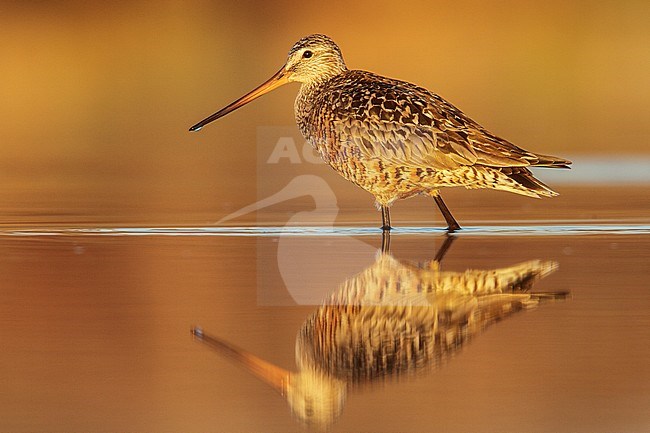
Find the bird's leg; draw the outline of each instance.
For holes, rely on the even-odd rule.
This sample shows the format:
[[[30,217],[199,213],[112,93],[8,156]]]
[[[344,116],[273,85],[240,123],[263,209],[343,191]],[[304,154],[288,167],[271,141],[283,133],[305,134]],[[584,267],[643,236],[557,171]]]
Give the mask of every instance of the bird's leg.
[[[385,205],[381,205],[382,219],[382,227],[381,227],[383,231],[390,231],[392,227],[391,228],[390,216],[389,207]]]
[[[382,238],[381,251],[386,254],[390,253],[390,231],[388,230],[383,230],[382,233]]]
[[[439,248],[433,260],[439,263],[443,260],[443,259],[445,255],[450,248],[453,242],[456,238],[455,236],[446,235],[443,243]]]
[[[447,232],[453,232],[462,228],[460,226],[453,216],[447,207],[439,193],[436,193],[433,197],[448,225]]]

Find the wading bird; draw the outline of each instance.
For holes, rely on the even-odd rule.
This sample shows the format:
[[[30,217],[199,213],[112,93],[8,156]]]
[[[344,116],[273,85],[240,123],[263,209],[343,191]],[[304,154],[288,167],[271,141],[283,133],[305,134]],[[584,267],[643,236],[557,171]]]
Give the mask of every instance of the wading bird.
[[[372,194],[382,214],[383,230],[391,229],[389,208],[397,200],[420,194],[432,196],[443,215],[450,231],[459,230],[460,226],[445,204],[439,192],[442,187],[462,186],[469,189],[486,188],[511,192],[535,198],[556,196],[556,192],[534,177],[528,166],[568,168],[570,160],[529,152],[493,134],[438,95],[414,84],[377,75],[370,72],[348,69],[338,46],[328,36],[316,34],[300,39],[290,50],[285,65],[265,83],[190,128],[192,132],[288,82],[300,82],[301,86],[294,106],[296,121],[301,132],[327,163],[344,177]]]
[[[205,334],[200,328],[192,328],[192,335],[233,360],[274,388],[287,400],[294,415],[307,424],[327,428],[342,412],[349,390],[398,377],[413,377],[417,373],[436,368],[457,354],[465,345],[493,323],[507,318],[517,311],[533,308],[543,301],[565,298],[567,294],[562,292],[536,293],[530,291],[534,284],[557,269],[557,262],[534,260],[503,268],[486,270],[468,269],[462,272],[440,271],[440,261],[453,238],[448,238],[433,261],[411,263],[399,261],[386,252],[380,254],[374,264],[342,283],[304,323],[296,338],[295,354],[298,371],[289,371],[219,338]]]

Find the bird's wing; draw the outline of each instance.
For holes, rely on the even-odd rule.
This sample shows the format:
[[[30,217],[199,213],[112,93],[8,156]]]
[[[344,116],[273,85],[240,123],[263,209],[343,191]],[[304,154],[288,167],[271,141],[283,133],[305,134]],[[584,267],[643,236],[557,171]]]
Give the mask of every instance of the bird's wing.
[[[316,107],[336,107],[323,117],[328,124],[324,125],[332,138],[339,142],[342,151],[354,152],[366,158],[377,158],[398,164],[430,167],[436,169],[453,169],[465,165],[483,165],[495,167],[523,167],[533,165],[559,165],[554,161],[569,162],[534,154],[492,134],[441,97],[415,85],[405,82],[386,78],[362,71],[351,71],[343,77],[346,81],[334,86],[321,97],[328,99]]]

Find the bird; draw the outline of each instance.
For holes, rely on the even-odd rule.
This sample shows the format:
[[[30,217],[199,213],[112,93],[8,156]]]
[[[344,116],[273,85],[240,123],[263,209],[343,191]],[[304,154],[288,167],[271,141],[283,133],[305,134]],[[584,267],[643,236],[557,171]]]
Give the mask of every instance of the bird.
[[[552,273],[559,267],[556,261],[531,260],[507,267],[487,270],[470,269],[460,272],[442,271],[439,263],[452,238],[446,240],[435,259],[421,262],[398,261],[387,250],[378,255],[375,262],[339,285],[305,321],[296,336],[295,351],[297,371],[290,371],[263,359],[246,350],[218,337],[206,333],[199,327],[192,328],[191,333],[196,339],[232,359],[280,393],[287,401],[293,414],[301,421],[312,426],[327,427],[341,415],[349,390],[371,383],[377,383],[399,377],[407,377],[441,366],[460,352],[463,346],[492,324],[511,316],[515,312],[534,308],[541,302],[566,298],[567,292],[531,292],[532,285]]]
[[[191,127],[189,131],[195,131],[286,83],[296,82],[301,84],[294,106],[295,120],[303,136],[316,150],[324,161],[345,178],[373,195],[376,207],[382,212],[382,230],[391,230],[390,208],[395,201],[422,194],[433,197],[447,224],[447,231],[453,233],[461,228],[440,195],[440,188],[463,186],[468,189],[484,188],[510,192],[535,198],[559,195],[532,174],[528,167],[570,168],[571,160],[529,152],[492,133],[437,94],[409,82],[385,77],[368,71],[348,69],[338,45],[328,36],[314,33],[301,39],[292,46],[285,63],[271,78],[253,90]]]

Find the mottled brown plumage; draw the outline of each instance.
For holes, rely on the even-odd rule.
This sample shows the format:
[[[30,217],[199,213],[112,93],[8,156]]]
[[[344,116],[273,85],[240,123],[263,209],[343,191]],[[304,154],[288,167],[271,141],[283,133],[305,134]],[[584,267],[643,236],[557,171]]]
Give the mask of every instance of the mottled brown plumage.
[[[371,266],[347,280],[306,319],[297,336],[295,353],[298,372],[288,371],[218,338],[208,336],[198,329],[192,333],[214,348],[236,360],[251,372],[277,389],[287,400],[294,414],[307,423],[327,426],[342,412],[348,389],[362,385],[423,372],[439,366],[460,352],[463,347],[490,325],[520,310],[535,307],[541,300],[564,298],[565,293],[535,293],[529,291],[535,282],[557,269],[557,262],[533,260],[505,268],[486,270],[467,270],[463,272],[444,272],[439,269],[439,262],[409,263],[401,262],[384,252]]]
[[[469,269],[463,272],[442,272],[436,261],[412,265],[395,260],[390,254],[383,254],[375,264],[344,283],[303,325],[296,344],[300,364],[318,368],[336,378],[352,383],[362,383],[383,377],[412,373],[424,367],[435,367],[456,354],[468,341],[490,325],[524,308],[533,308],[542,298],[556,299],[565,294],[538,294],[527,292],[535,282],[557,270],[557,263],[535,260],[500,269],[484,270]]]
[[[511,192],[537,198],[558,195],[554,191],[533,176],[528,166],[566,168],[572,163],[566,159],[529,152],[491,133],[437,94],[407,82],[388,78],[364,71],[347,69],[339,48],[328,36],[312,35],[299,40],[291,49],[285,66],[263,85],[191,128],[196,130],[265,93],[287,82],[296,81],[302,83],[295,105],[296,120],[301,132],[327,163],[344,177],[372,194],[382,212],[384,229],[390,229],[389,207],[397,200],[420,194],[433,196],[447,222],[449,231],[460,228],[439,195],[439,188],[459,186],[471,189],[487,188]]]

